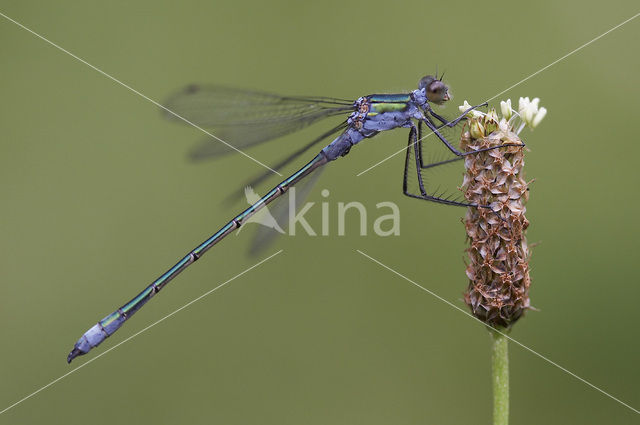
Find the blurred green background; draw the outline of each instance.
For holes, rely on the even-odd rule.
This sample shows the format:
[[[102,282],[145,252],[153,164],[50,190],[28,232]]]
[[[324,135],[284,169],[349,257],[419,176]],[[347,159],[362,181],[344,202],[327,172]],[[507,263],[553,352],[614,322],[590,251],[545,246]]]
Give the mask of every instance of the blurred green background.
[[[361,250],[459,306],[467,282],[464,272],[464,210],[412,200],[401,195],[403,154],[356,178],[356,174],[405,146],[408,132],[400,130],[367,141],[330,166],[311,200],[321,203],[320,188],[330,189],[331,221],[336,218],[336,202],[362,201],[376,218],[375,203],[393,200],[401,209],[400,237],[358,236],[355,214],[345,236],[320,237],[283,237],[260,258],[282,249],[280,255],[1,415],[0,423],[381,424],[489,424],[491,412],[489,335],[478,323],[357,253]],[[198,130],[163,120],[157,107],[1,17],[0,140],[0,336],[0,411],[259,261],[247,256],[252,232],[231,236],[177,280],[102,346],[68,366],[65,356],[86,329],[122,304],[245,206],[220,202],[261,167],[239,155],[195,165],[186,160],[187,149],[204,136]],[[637,13],[637,2],[479,2],[375,2],[215,2],[121,1],[1,2],[0,11],[159,102],[189,82],[210,82],[277,92],[355,98],[368,93],[413,90],[422,75],[443,68],[456,99],[445,109],[451,116],[464,99],[478,104]],[[535,179],[528,208],[530,242],[541,242],[532,256],[532,304],[539,309],[520,321],[510,336],[634,407],[640,408],[638,277],[637,129],[640,22],[638,18],[499,97],[539,96],[550,114],[536,131],[521,134],[532,150],[527,156],[527,176]],[[626,424],[639,420],[632,411],[523,349],[511,344],[512,416],[513,424]],[[321,125],[247,152],[270,164],[328,127]],[[317,228],[321,217],[317,204],[308,219]],[[460,183],[461,168],[454,171],[454,186]]]

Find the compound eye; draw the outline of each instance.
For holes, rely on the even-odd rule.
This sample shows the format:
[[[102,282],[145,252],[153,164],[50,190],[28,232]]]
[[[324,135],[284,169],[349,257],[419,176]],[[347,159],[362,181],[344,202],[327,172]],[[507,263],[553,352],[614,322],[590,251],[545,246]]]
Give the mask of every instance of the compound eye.
[[[437,104],[441,104],[447,100],[449,100],[448,89],[446,85],[439,80],[435,80],[428,86],[427,91],[427,97],[430,102]]]

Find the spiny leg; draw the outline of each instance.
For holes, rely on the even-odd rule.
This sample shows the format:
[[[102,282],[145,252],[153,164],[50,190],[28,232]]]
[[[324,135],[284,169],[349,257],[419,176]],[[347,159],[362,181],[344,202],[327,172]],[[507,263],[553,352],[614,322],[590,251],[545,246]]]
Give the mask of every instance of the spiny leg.
[[[449,205],[462,206],[481,208],[485,208],[491,210],[502,222],[506,221],[499,212],[495,210],[489,205],[480,205],[455,201],[445,198],[441,198],[437,196],[432,196],[427,194],[424,188],[421,170],[434,167],[463,159],[466,156],[458,156],[452,159],[433,163],[425,165],[423,164],[421,135],[422,133],[421,122],[419,122],[417,132],[418,137],[416,139],[416,129],[413,125],[410,131],[406,156],[405,163],[403,187],[403,191],[405,195],[411,197]],[[415,151],[416,165],[416,171],[418,176],[418,180],[421,192],[421,196],[416,195],[409,192],[407,181],[411,150],[412,145]],[[480,152],[480,150],[469,152],[470,153]]]
[[[437,126],[438,130],[446,126],[451,128],[457,125],[460,121],[466,117],[469,112],[478,108],[483,107],[489,104],[486,102],[482,104],[473,106],[464,111],[462,114],[452,121],[448,121],[434,112],[429,106],[427,112],[440,121],[443,125]],[[440,161],[428,164],[425,165],[423,160],[422,129],[422,121],[419,121],[418,126],[418,142],[420,145],[420,169],[426,169],[446,164],[460,160],[464,158],[464,155],[459,155],[452,159]],[[426,118],[433,124],[434,124],[427,116]]]
[[[464,156],[457,156],[452,159],[440,161],[424,165],[423,155],[422,132],[422,123],[420,120],[418,123],[418,138],[417,143],[419,146],[419,161],[421,169],[426,169],[446,164],[464,159]],[[437,128],[441,128],[441,126]]]
[[[405,161],[403,184],[403,193],[407,196],[418,199],[426,200],[432,202],[450,205],[466,207],[478,207],[477,204],[466,203],[427,194],[426,190],[425,190],[421,173],[420,160],[420,152],[417,140],[417,130],[415,126],[412,126],[409,135],[408,143]],[[419,195],[412,193],[408,190],[408,176],[411,159],[411,150],[414,149],[415,165],[421,194]]]

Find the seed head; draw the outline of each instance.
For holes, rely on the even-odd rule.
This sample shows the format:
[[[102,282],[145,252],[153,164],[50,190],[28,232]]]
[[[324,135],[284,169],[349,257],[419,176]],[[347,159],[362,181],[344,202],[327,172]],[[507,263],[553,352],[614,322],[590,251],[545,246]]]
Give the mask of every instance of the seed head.
[[[475,316],[491,326],[508,328],[519,319],[530,306],[529,293],[530,282],[529,267],[530,253],[525,233],[529,223],[525,215],[530,185],[523,179],[524,149],[518,134],[525,125],[533,127],[539,123],[546,113],[546,109],[538,107],[539,99],[521,99],[519,113],[515,114],[511,107],[511,101],[501,102],[502,120],[493,109],[482,116],[475,114],[467,118],[468,129],[461,137],[461,150],[468,152],[506,144],[515,146],[503,147],[465,156],[465,172],[461,189],[469,202],[480,207],[469,207],[464,221],[469,243],[467,250],[469,262],[465,271],[470,281],[464,298]],[[519,115],[521,123],[516,131],[514,123]]]

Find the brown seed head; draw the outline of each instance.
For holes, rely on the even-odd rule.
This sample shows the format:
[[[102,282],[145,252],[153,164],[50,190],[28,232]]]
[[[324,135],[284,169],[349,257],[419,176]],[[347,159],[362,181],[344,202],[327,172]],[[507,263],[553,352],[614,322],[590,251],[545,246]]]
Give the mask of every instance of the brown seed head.
[[[529,271],[530,254],[525,235],[529,223],[525,216],[525,205],[529,194],[527,182],[523,179],[524,153],[522,147],[515,146],[495,149],[466,156],[465,161],[465,172],[461,188],[466,199],[471,203],[492,208],[468,208],[464,222],[469,242],[467,250],[469,261],[466,272],[470,282],[464,296],[474,315],[491,326],[508,328],[519,319],[530,306],[529,295],[530,280]],[[464,132],[461,139],[461,148],[465,151],[473,151],[497,145],[522,143],[510,124],[504,119],[498,123],[496,113],[492,111],[485,116],[475,116],[468,119],[468,131]]]

